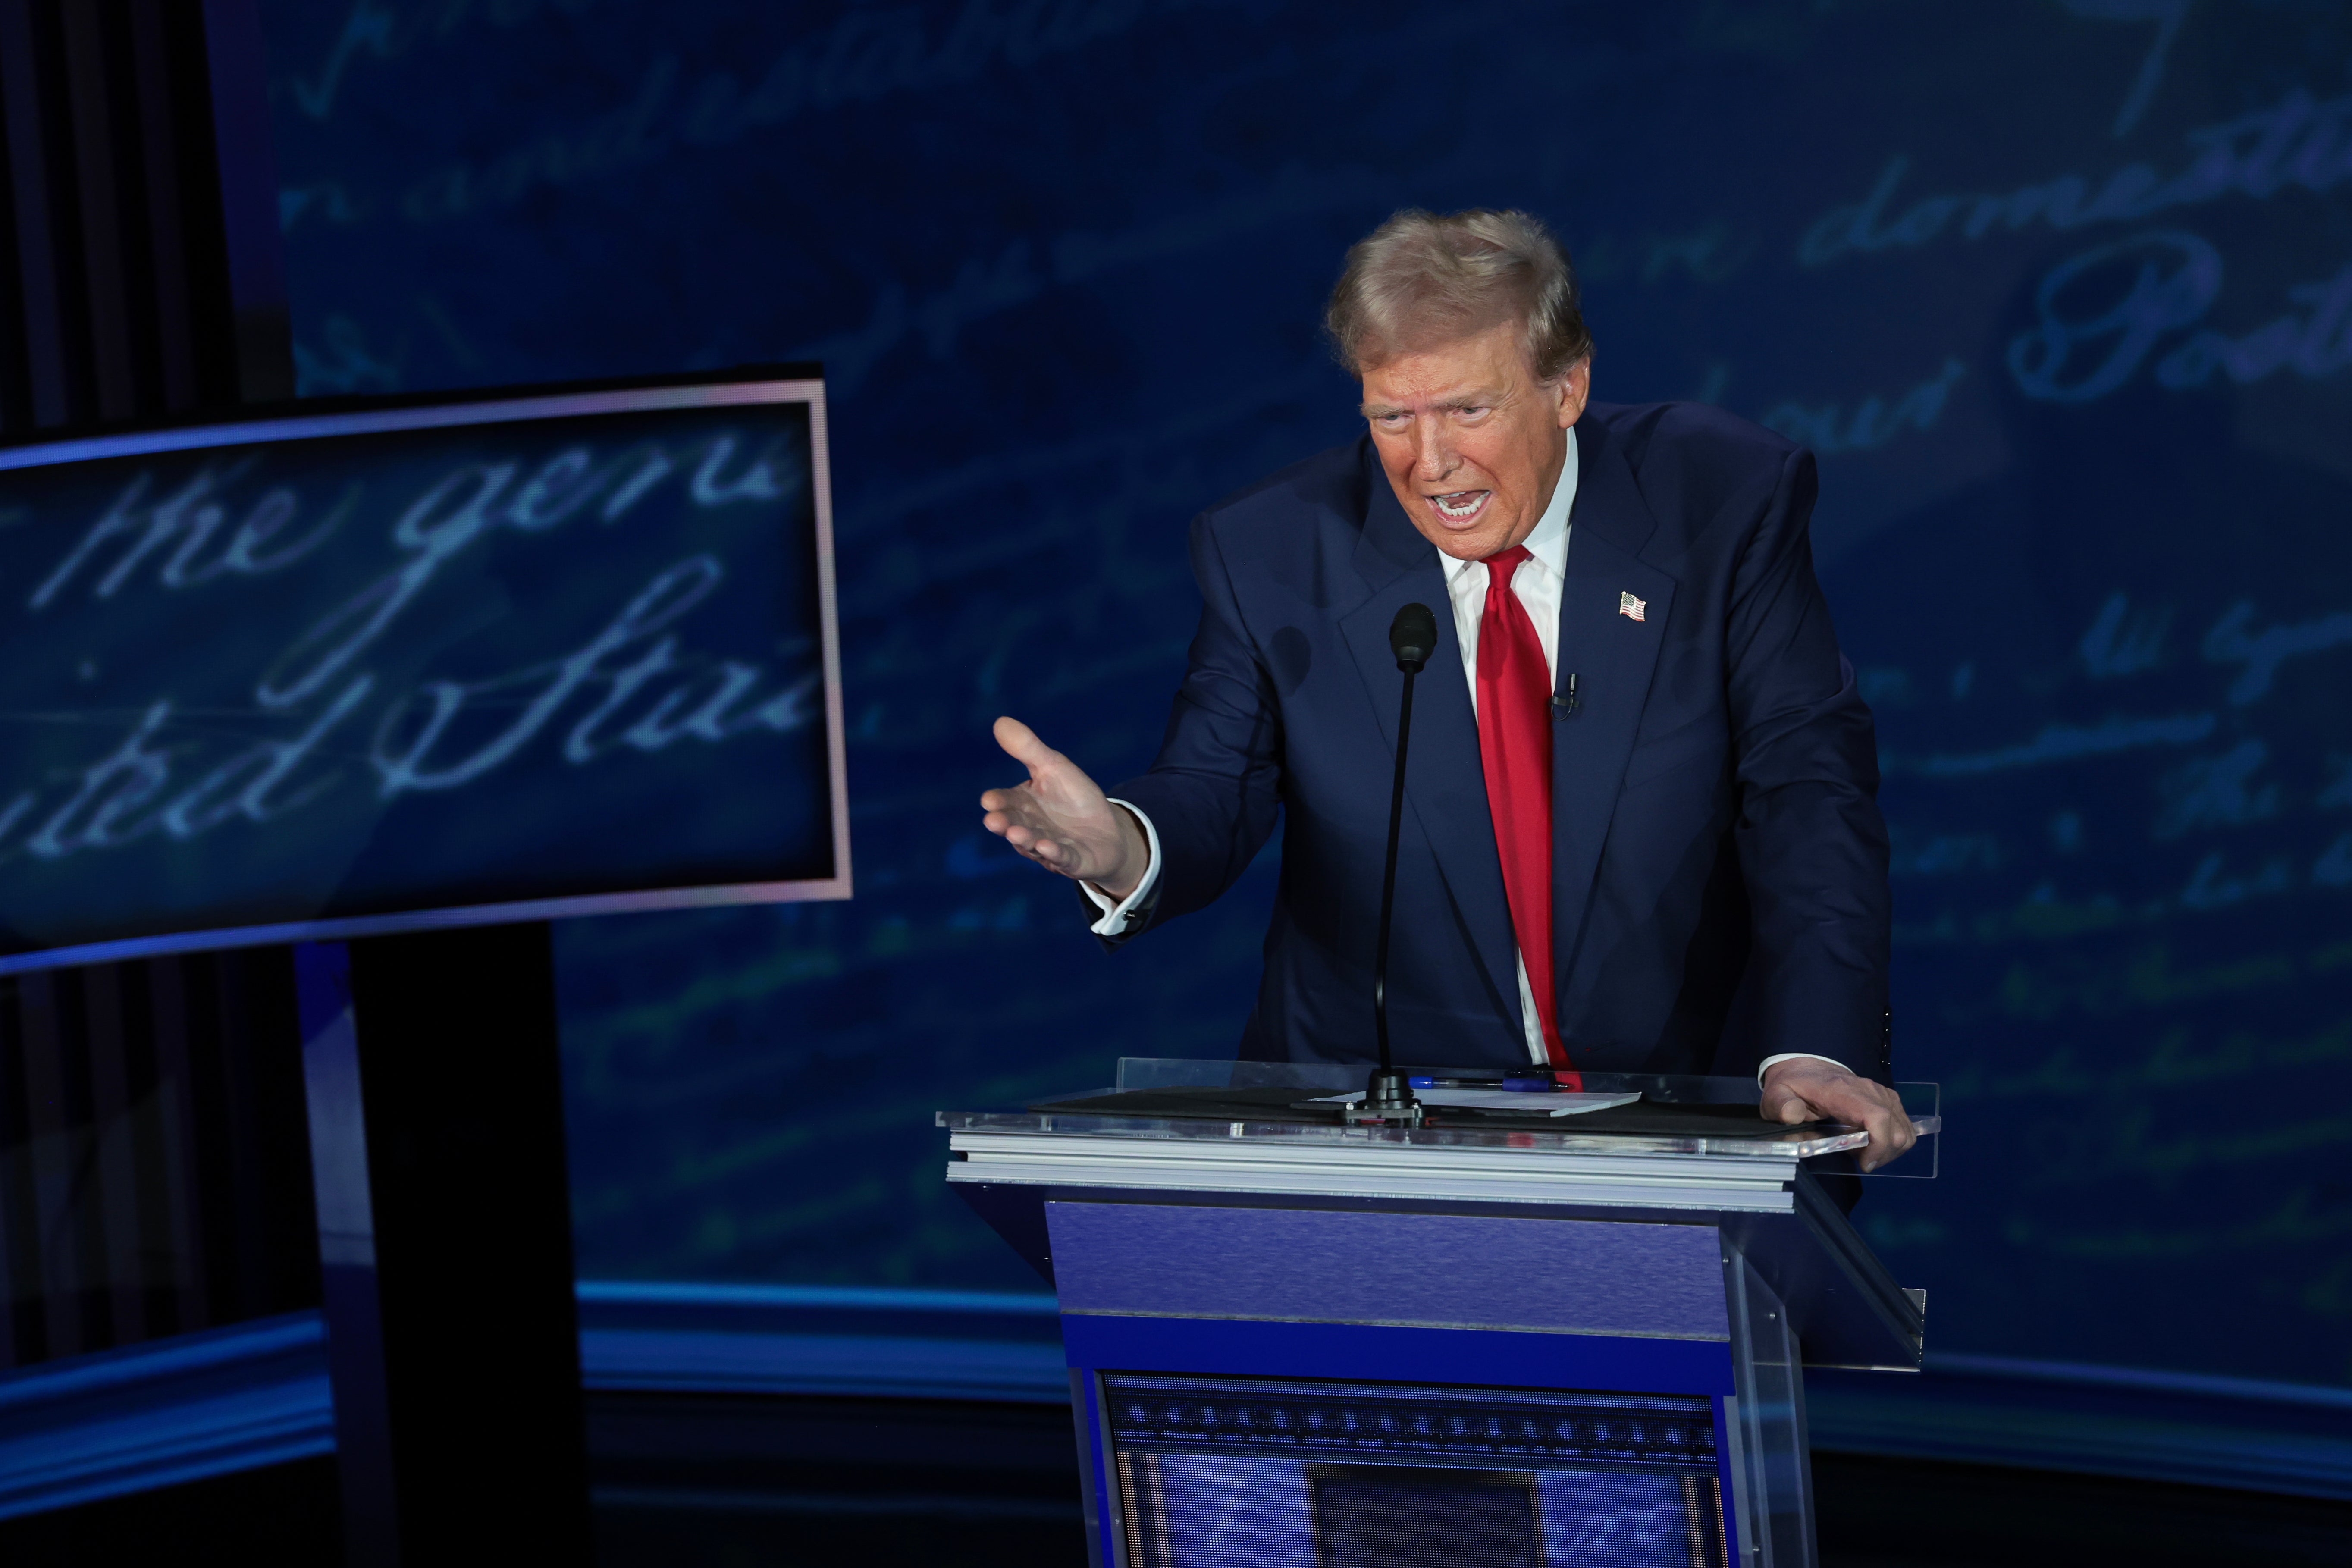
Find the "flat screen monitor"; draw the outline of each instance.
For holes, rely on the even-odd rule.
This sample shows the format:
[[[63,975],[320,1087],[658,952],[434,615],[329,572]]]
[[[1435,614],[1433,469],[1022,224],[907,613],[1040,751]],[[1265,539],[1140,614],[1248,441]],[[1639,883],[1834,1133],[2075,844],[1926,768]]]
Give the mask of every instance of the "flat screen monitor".
[[[812,371],[784,371],[374,405],[0,447],[0,973],[204,948],[617,911],[849,896],[850,882],[823,384]]]

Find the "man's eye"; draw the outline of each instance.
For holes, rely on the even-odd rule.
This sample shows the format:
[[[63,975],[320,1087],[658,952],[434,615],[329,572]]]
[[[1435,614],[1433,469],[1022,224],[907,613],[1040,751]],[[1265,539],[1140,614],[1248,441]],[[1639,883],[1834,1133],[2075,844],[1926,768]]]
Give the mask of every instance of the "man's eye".
[[[1403,427],[1408,421],[1408,416],[1401,413],[1387,413],[1374,416],[1374,422],[1385,428],[1395,429]]]
[[[1461,408],[1457,412],[1460,416],[1465,418],[1475,418],[1482,417],[1491,411],[1487,405],[1473,405]]]

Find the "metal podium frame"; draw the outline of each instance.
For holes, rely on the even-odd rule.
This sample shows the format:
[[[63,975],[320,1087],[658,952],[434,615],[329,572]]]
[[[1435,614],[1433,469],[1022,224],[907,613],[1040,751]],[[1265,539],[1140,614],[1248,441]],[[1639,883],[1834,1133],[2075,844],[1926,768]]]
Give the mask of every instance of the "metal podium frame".
[[[1808,1568],[1815,1561],[1802,1366],[1918,1369],[1925,1295],[1898,1288],[1805,1163],[1865,1143],[1858,1130],[1792,1130],[1765,1136],[1667,1138],[1544,1129],[1354,1127],[1051,1111],[940,1113],[950,1138],[949,1183],[1057,1289],[1081,1445],[1090,1556],[1097,1568],[1137,1568],[1118,1503],[1103,1378],[1107,1372],[1362,1380],[1389,1365],[1397,1384],[1705,1395],[1713,1403],[1726,1561],[1748,1568]]]

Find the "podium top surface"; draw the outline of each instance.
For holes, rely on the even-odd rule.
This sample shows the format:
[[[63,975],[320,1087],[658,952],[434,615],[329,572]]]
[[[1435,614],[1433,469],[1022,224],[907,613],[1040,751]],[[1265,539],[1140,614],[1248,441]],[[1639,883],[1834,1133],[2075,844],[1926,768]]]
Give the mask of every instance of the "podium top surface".
[[[1363,1090],[1364,1066],[1126,1059],[1112,1088],[1036,1099],[1019,1108],[939,1112],[950,1149],[944,1177],[1050,1279],[1055,1276],[1045,1215],[1055,1204],[1171,1205],[1221,1210],[1318,1208],[1658,1226],[1705,1224],[1749,1261],[1789,1310],[1810,1364],[1916,1369],[1923,1305],[1898,1289],[1805,1161],[1866,1146],[1864,1130],[1823,1123],[1781,1125],[1763,1121],[1752,1079],[1582,1075],[1582,1092],[1625,1101],[1566,1115],[1493,1114],[1468,1105],[1434,1110],[1423,1126],[1348,1124],[1328,1097]],[[1549,1089],[1505,1090],[1498,1070],[1407,1068],[1416,1078],[1495,1098],[1519,1093],[1539,1106]],[[1922,1140],[1941,1130],[1933,1085],[1899,1086]]]
[[[1327,1096],[1361,1089],[1365,1068],[1353,1065],[1196,1062],[1128,1058],[1113,1088],[1050,1096],[1017,1109],[939,1112],[938,1124],[952,1132],[1232,1144],[1234,1140],[1289,1145],[1382,1145],[1673,1159],[1693,1157],[1786,1163],[1865,1147],[1867,1132],[1835,1123],[1776,1124],[1761,1120],[1752,1079],[1583,1074],[1587,1095],[1639,1094],[1627,1103],[1560,1116],[1548,1113],[1559,1101],[1544,1093],[1528,1091],[1527,1114],[1433,1106],[1423,1127],[1345,1125],[1339,1104],[1316,1102]],[[1496,1069],[1415,1068],[1436,1084],[1501,1089]],[[1922,1135],[1939,1130],[1940,1117],[1913,1114]]]

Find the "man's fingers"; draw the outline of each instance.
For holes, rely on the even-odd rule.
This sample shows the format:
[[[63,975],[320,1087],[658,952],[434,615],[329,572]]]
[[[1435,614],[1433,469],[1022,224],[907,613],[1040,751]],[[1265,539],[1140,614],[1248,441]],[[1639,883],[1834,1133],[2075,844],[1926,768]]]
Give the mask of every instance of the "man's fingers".
[[[1073,858],[1070,847],[1034,826],[992,814],[983,823],[988,830],[1000,836],[1023,857],[1064,873]]]
[[[1862,1161],[1862,1168],[1866,1172],[1884,1166],[1907,1151],[1914,1140],[1906,1119],[1898,1112],[1881,1112],[1872,1115],[1865,1126],[1872,1139]]]
[[[1857,1119],[1870,1135],[1870,1143],[1860,1163],[1865,1172],[1880,1168],[1906,1152],[1915,1144],[1916,1136],[1907,1114],[1901,1108],[1898,1097],[1880,1086],[1873,1086],[1872,1101]]]
[[[1882,1157],[1874,1163],[1884,1164],[1906,1153],[1916,1143],[1916,1134],[1908,1117],[1897,1107],[1885,1112],[1882,1118],[1884,1127],[1874,1126],[1872,1130],[1873,1145],[1883,1150]]]
[[[1049,836],[1028,825],[1015,822],[1007,825],[1003,836],[1007,842],[1022,852],[1034,858],[1045,858],[1053,852],[1058,852],[1058,847]]]
[[[1059,754],[1049,747],[1025,724],[1009,716],[1001,716],[994,723],[992,731],[995,739],[1002,749],[1034,772],[1058,759]]]
[[[993,802],[984,801],[983,828],[1001,837],[1014,826],[1034,830],[1038,819],[1034,814],[1023,810],[1019,799],[1002,795]]]
[[[1858,1163],[1864,1171],[1878,1169],[1908,1151],[1916,1142],[1916,1133],[1895,1089],[1841,1070],[1816,1069],[1803,1064],[1789,1070],[1774,1069],[1759,1104],[1759,1113],[1767,1120],[1793,1124],[1811,1120],[1829,1121],[1864,1130],[1871,1138]]]
[[[984,793],[980,801],[984,812],[983,825],[989,831],[1002,834],[1007,826],[1016,824],[1034,829],[1051,824],[1051,818],[1033,794],[1024,787],[995,789]]]
[[[1860,1121],[1871,1141],[1861,1154],[1859,1163],[1862,1170],[1867,1172],[1874,1170],[1894,1156],[1889,1147],[1893,1132],[1891,1121],[1882,1109],[1865,1114]]]

